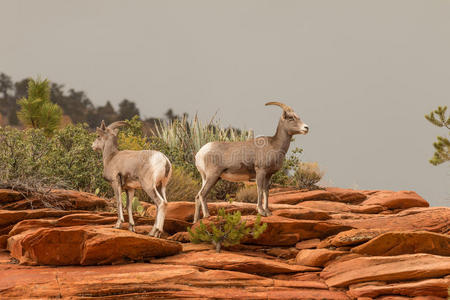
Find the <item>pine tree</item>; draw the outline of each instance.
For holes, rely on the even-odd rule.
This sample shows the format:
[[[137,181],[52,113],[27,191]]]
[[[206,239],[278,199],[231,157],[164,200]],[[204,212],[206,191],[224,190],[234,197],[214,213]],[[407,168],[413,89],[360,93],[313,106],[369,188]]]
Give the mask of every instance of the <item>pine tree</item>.
[[[433,143],[435,150],[434,156],[430,159],[430,163],[434,165],[438,165],[450,160],[450,142],[447,138],[440,136],[437,137],[437,142]],[[444,127],[450,130],[450,117],[447,118],[446,115],[447,106],[442,107],[439,105],[438,109],[425,116],[427,120],[436,126],[440,127]]]
[[[61,125],[62,110],[58,105],[51,102],[50,99],[50,88],[48,80],[42,80],[38,79],[36,80],[30,79],[28,82],[28,98],[22,98],[17,102],[20,106],[20,110],[17,114],[20,121],[26,126],[34,128],[42,128],[46,134],[50,135]]]
[[[229,246],[239,244],[244,237],[251,235],[256,239],[267,229],[267,223],[261,224],[261,216],[258,215],[253,226],[254,227],[247,227],[246,222],[241,220],[241,212],[237,211],[232,214],[224,212],[226,211],[222,208],[218,210],[217,222],[208,226],[201,221],[199,226],[193,231],[188,227],[188,231],[190,235],[191,242],[196,243],[206,242],[211,243],[216,247],[216,252],[220,252],[222,245]]]

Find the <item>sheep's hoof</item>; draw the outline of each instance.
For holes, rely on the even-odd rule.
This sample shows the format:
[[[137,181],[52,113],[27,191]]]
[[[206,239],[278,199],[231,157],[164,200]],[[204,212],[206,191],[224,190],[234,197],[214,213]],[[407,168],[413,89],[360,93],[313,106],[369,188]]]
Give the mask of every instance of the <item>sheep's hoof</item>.
[[[267,209],[268,210],[264,210],[264,214],[265,212],[264,216],[267,217],[272,215],[271,211]]]
[[[257,211],[259,215],[260,214],[262,216],[266,216],[265,213],[266,215],[266,211],[261,208],[258,207]]]
[[[128,228],[129,231],[131,232],[135,232],[135,226],[130,224]]]
[[[154,227],[150,232],[149,235],[150,236],[158,238],[161,236],[162,232],[158,229]]]
[[[114,227],[116,229],[120,229],[121,228],[121,224],[120,220],[118,221],[117,222]]]

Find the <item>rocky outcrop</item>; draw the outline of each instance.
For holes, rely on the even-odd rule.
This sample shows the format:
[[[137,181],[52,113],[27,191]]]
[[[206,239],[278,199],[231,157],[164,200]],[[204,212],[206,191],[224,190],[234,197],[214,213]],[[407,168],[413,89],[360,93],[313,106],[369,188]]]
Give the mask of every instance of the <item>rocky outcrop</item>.
[[[430,278],[439,278],[450,274],[450,257],[427,254],[405,254],[407,255],[372,257],[358,257],[346,260],[339,260],[327,266],[321,273],[321,277],[324,278],[327,284],[332,287],[347,287],[352,284],[364,282],[377,281],[393,282],[404,281],[409,281]]]
[[[145,203],[147,216],[135,215],[136,233],[127,232],[127,223],[120,229],[112,229],[116,219],[116,213],[98,210],[89,205],[83,208],[45,209],[0,210],[0,248],[8,247],[9,251],[0,253],[0,298],[123,298],[298,299],[441,299],[445,298],[450,276],[449,247],[450,207],[429,208],[425,200],[413,192],[368,191],[335,188],[313,191],[273,190],[270,205],[273,215],[260,219],[267,224],[267,229],[259,239],[246,239],[239,245],[224,247],[221,253],[216,253],[211,244],[192,244],[186,229],[193,220],[194,202],[169,202],[163,238],[157,239],[146,236],[154,223],[154,205]],[[215,215],[221,207],[230,212],[239,211],[250,227],[256,219],[255,204],[235,202],[212,202],[208,204],[212,216],[202,222],[217,222]],[[20,201],[30,201],[17,192],[0,191],[0,205],[17,208]],[[77,192],[62,192],[76,197],[95,199]],[[45,265],[59,266],[54,269]]]
[[[16,210],[35,209],[49,207],[53,207],[65,210],[92,210],[103,209],[108,205],[108,201],[92,194],[78,191],[62,190],[58,189],[52,190],[45,194],[41,194],[25,192],[21,192],[4,189],[0,189],[0,209]]]
[[[259,257],[255,257],[224,251],[217,253],[214,251],[203,251],[199,252],[190,252],[155,260],[152,263],[169,264],[176,264],[191,265],[208,269],[217,269],[233,271],[237,271],[262,275],[272,275],[286,273],[293,273],[313,271],[318,271],[319,269],[312,267],[297,265],[291,265],[278,261]]]
[[[446,235],[423,231],[416,232],[388,232],[378,236],[363,244],[352,249],[353,252],[363,254],[375,256],[391,256],[405,254],[426,253],[444,256],[450,256],[450,236]]]
[[[181,252],[182,247],[179,243],[137,234],[122,230],[107,228],[80,226],[74,226],[72,227],[48,228],[42,228],[33,230],[29,230],[13,236],[8,239],[7,243],[7,248],[10,252],[12,257],[18,260],[21,264],[38,265],[97,265],[147,260],[154,257],[168,256]]]
[[[323,267],[329,262],[335,259],[340,256],[350,253],[346,251],[340,251],[325,249],[305,249],[300,251],[297,255],[296,260],[297,264],[308,266],[319,267]]]

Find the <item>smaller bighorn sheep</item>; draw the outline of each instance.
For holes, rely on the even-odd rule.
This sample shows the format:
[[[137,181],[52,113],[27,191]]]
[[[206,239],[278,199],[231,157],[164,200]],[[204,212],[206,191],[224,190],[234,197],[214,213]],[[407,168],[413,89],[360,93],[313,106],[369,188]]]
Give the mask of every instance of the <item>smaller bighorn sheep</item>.
[[[309,130],[309,126],[302,122],[297,114],[288,106],[279,102],[270,102],[265,105],[275,105],[280,106],[283,110],[275,135],[271,137],[265,136],[242,142],[211,142],[204,145],[198,152],[195,157],[195,164],[202,178],[202,186],[195,200],[195,207],[194,222],[198,221],[200,213],[200,204],[202,207],[203,217],[208,217],[209,213],[206,201],[207,194],[220,178],[230,181],[238,182],[243,181],[248,181],[256,178],[258,198],[257,205],[257,209],[258,213],[264,216],[271,215],[268,205],[268,192],[271,176],[281,168],[293,135],[300,134],[307,134]]]
[[[92,145],[93,150],[101,152],[103,156],[104,169],[103,174],[104,178],[110,182],[114,191],[115,197],[117,202],[118,218],[115,228],[120,228],[121,224],[124,220],[122,204],[121,198],[122,190],[126,191],[126,204],[128,212],[129,222],[129,230],[134,232],[134,222],[132,212],[132,203],[134,195],[136,189],[143,189],[150,197],[154,202],[157,208],[157,212],[154,225],[149,235],[159,238],[163,230],[164,221],[167,207],[166,192],[166,187],[171,176],[172,169],[170,161],[165,155],[160,152],[151,150],[133,151],[129,150],[119,151],[117,141],[118,127],[127,125],[127,123],[122,121],[115,122],[106,127],[103,120],[101,126],[96,129],[97,134],[97,138]]]

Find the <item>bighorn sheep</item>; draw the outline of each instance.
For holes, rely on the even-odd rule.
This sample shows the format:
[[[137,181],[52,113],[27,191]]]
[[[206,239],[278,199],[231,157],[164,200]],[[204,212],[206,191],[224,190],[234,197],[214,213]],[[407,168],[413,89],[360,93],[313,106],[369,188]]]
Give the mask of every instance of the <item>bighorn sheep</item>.
[[[168,158],[160,152],[151,150],[133,151],[129,150],[119,151],[117,141],[118,127],[127,125],[127,123],[122,121],[115,122],[106,127],[103,120],[101,126],[96,129],[97,134],[97,138],[92,145],[93,150],[101,152],[103,156],[103,163],[104,167],[103,174],[104,178],[110,182],[114,191],[115,197],[117,202],[118,218],[115,228],[119,228],[124,219],[121,197],[122,190],[126,190],[126,204],[128,212],[129,222],[129,230],[134,232],[134,222],[132,212],[132,203],[134,195],[136,189],[142,189],[147,193],[157,206],[157,212],[154,225],[149,235],[159,238],[163,230],[164,221],[167,207],[166,192],[166,188],[167,184],[170,179],[172,170],[171,164]]]
[[[206,199],[207,194],[220,178],[230,181],[247,181],[256,178],[258,196],[257,207],[258,213],[264,216],[271,215],[268,205],[268,192],[271,176],[281,168],[293,135],[298,134],[307,134],[309,130],[309,126],[302,122],[297,114],[288,106],[279,102],[269,102],[265,105],[275,105],[280,106],[283,110],[275,135],[271,137],[265,136],[242,142],[211,142],[204,145],[198,152],[195,157],[195,164],[202,177],[202,186],[196,197],[195,204],[194,222],[198,221],[200,213],[200,204],[202,207],[203,217],[208,217],[209,215]]]

